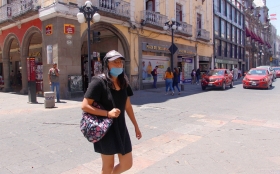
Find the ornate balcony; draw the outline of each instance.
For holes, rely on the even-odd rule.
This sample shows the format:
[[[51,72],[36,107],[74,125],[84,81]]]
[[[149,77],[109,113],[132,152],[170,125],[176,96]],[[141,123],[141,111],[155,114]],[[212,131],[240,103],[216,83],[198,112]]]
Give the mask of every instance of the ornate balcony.
[[[0,27],[6,26],[7,25],[11,23],[15,23],[15,21],[21,20],[32,16],[36,14],[38,14],[38,10],[40,7],[38,0],[15,0],[17,1],[13,1],[11,4],[7,4],[0,7]]]
[[[207,42],[211,41],[210,40],[210,32],[204,29],[197,29],[197,38],[196,36],[197,40],[201,40]]]
[[[164,25],[164,23],[168,21],[168,17],[164,15],[162,15],[157,12],[145,10],[140,13],[142,13],[141,16],[142,21],[141,24],[145,26],[162,30]]]
[[[187,37],[192,37],[192,25],[188,24],[185,22],[178,22],[182,28],[182,30],[177,32],[178,34],[183,35]]]
[[[116,2],[115,2],[111,0],[94,0],[93,3],[94,6],[98,7],[99,11],[98,12],[101,16],[105,16],[109,17],[114,18],[125,20],[130,18],[130,3],[124,1]]]

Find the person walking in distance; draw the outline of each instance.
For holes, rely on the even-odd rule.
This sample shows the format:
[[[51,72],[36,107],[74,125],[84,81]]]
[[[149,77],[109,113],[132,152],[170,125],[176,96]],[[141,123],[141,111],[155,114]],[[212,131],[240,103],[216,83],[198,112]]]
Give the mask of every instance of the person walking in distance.
[[[201,74],[199,67],[198,70],[197,68],[195,75],[196,73],[196,82],[198,86],[199,84],[199,82]]]
[[[179,72],[178,68],[174,68],[173,77],[173,88],[175,92],[175,87],[176,87],[178,91],[178,95],[180,95],[180,90],[178,86],[179,80]]]
[[[94,148],[95,152],[100,153],[102,161],[102,174],[119,174],[124,172],[131,168],[133,163],[132,150],[132,146],[125,120],[125,111],[130,119],[134,127],[136,138],[141,139],[142,135],[137,123],[130,100],[130,96],[132,96],[133,92],[123,71],[124,63],[124,57],[119,52],[112,50],[107,53],[104,58],[103,73],[104,73],[102,78],[94,76],[85,94],[82,104],[81,109],[85,112],[102,117],[106,117],[113,118],[113,122],[103,138],[97,142],[94,143]],[[103,109],[99,109],[92,106],[93,102],[97,102],[105,108]],[[115,165],[114,155],[117,154],[119,159],[119,164]],[[110,90],[112,95],[112,99],[108,99],[108,90]],[[115,109],[111,100],[116,104]],[[104,86],[101,80],[106,84]]]
[[[53,91],[56,90],[56,94],[57,102],[60,102],[60,88],[59,77],[60,73],[59,75],[60,71],[59,73],[60,70],[57,67],[57,63],[54,62],[53,65],[53,67],[49,70],[48,75],[49,82],[51,91],[55,92]]]
[[[173,84],[173,76],[174,78],[172,71],[171,73],[171,69],[172,68],[168,67],[165,73],[164,77],[166,84],[166,94],[164,95],[168,95],[168,93],[169,87],[172,92],[171,94],[174,95],[174,90],[172,86]]]
[[[191,79],[192,77],[191,82],[191,84],[194,84],[195,82],[196,72],[194,68],[191,73]]]
[[[158,66],[154,66],[156,67],[154,69],[151,73],[153,77],[153,88],[157,88],[157,77],[158,71],[157,73]]]

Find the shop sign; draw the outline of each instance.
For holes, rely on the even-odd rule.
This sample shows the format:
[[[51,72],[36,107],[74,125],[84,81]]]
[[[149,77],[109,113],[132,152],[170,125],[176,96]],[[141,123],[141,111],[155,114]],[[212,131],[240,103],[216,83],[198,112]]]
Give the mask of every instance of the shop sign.
[[[178,53],[179,51],[179,54],[190,54],[195,55],[196,53],[196,51],[194,47],[187,46],[187,48],[185,49],[179,49]]]
[[[45,27],[46,31],[46,35],[52,35],[53,33],[53,26],[54,25],[50,24]]]
[[[209,63],[210,59],[211,58],[203,56],[199,56],[199,61],[208,61]]]
[[[237,62],[235,61],[225,60],[219,59],[215,59],[215,63],[220,63],[233,64],[237,64]]]
[[[27,73],[28,81],[35,81],[36,77],[35,70],[35,58],[33,57],[31,58],[27,58]]]
[[[41,56],[41,52],[31,52],[33,53],[29,53],[29,57],[37,57]]]
[[[64,24],[64,33],[67,34],[74,34],[75,26],[70,24]]]
[[[183,58],[184,62],[188,63],[192,63],[193,61],[193,59],[191,58],[187,58],[189,59],[184,59]]]
[[[142,50],[146,51],[161,52],[169,52],[168,47],[154,44],[150,44],[150,43],[143,42],[142,45]]]

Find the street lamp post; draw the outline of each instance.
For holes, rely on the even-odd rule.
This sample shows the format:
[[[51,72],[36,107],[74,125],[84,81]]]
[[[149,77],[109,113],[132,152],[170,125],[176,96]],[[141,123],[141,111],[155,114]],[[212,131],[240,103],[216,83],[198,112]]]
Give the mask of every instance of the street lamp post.
[[[263,65],[262,64],[261,55],[262,57],[262,50],[259,51],[260,55],[260,61],[258,62],[260,62],[259,66]]]
[[[100,21],[100,15],[97,13],[98,9],[97,7],[94,7],[90,1],[86,1],[84,6],[82,6],[79,8],[79,12],[77,15],[78,21],[79,23],[83,23],[87,22],[88,27],[87,30],[88,39],[87,37],[88,55],[88,83],[92,82],[91,81],[91,60],[90,53],[91,55],[90,48],[90,23],[91,21],[98,22]]]
[[[169,49],[169,50],[171,53],[171,71],[173,71],[173,56],[174,54],[177,50],[178,49],[174,43],[174,30],[176,30],[176,29],[180,31],[182,30],[182,28],[180,24],[181,23],[176,22],[174,18],[172,18],[171,21],[166,22],[164,26],[163,27],[164,31],[165,30],[171,29],[172,37],[172,43]]]

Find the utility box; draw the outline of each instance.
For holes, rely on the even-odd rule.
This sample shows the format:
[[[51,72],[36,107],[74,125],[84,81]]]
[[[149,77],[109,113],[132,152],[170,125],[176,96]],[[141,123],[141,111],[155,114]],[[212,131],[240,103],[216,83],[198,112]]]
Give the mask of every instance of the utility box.
[[[45,108],[54,108],[55,106],[55,93],[51,91],[52,92],[44,92],[44,99],[45,97],[44,104]]]

